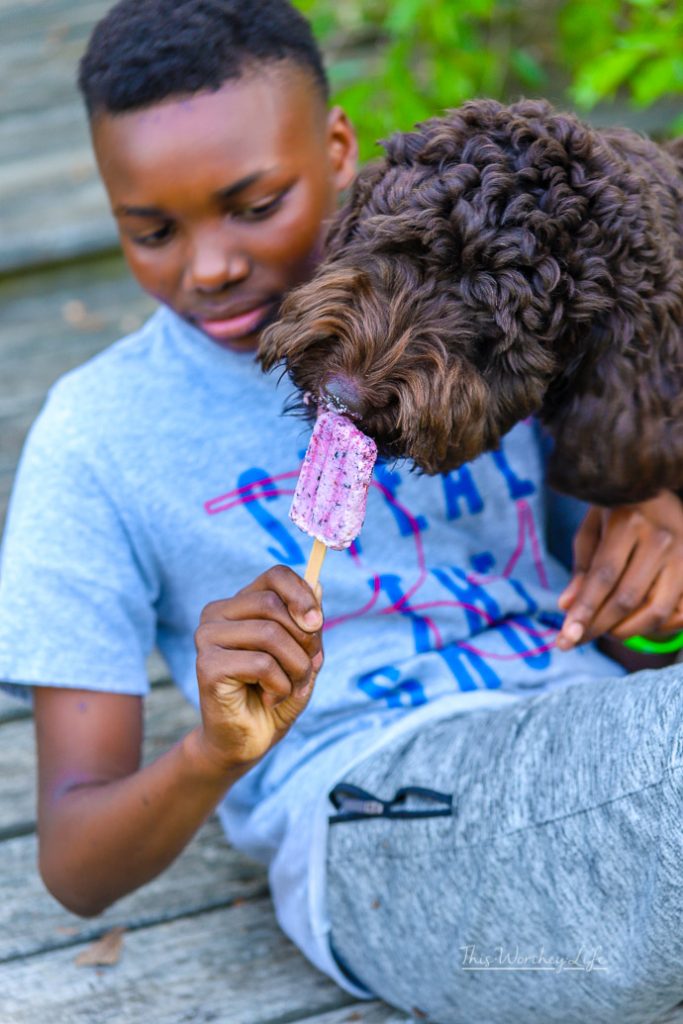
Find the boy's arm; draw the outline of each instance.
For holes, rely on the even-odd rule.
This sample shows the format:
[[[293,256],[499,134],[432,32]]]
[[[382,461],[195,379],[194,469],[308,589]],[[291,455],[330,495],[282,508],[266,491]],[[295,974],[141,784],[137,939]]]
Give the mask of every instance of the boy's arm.
[[[35,688],[35,715],[39,770],[38,808],[41,873],[47,887],[67,908],[86,917],[96,915],[117,899],[155,877],[176,858],[233,783],[254,765],[286,732],[307,704],[322,658],[321,640],[322,612],[308,585],[286,567],[275,567],[233,598],[206,606],[196,635],[198,679],[203,723],[146,768],[139,768],[142,734],[141,701],[139,697],[45,687]]]
[[[120,897],[155,877],[175,859],[218,803],[225,791],[247,770],[247,765],[221,768],[203,752],[200,729],[194,730],[151,765],[139,770],[141,739],[142,698],[133,696],[43,687],[34,689],[34,701],[39,774],[38,827],[40,842],[40,871],[46,886],[65,907],[82,916],[95,916]]]

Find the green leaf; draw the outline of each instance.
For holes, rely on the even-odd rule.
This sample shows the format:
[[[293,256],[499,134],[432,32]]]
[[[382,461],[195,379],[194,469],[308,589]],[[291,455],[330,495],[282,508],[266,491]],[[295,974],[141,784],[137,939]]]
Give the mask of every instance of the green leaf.
[[[669,0],[626,0],[627,3],[632,6],[651,10],[669,6]]]
[[[571,89],[571,94],[578,105],[591,108],[599,100],[613,96],[616,90],[628,77],[642,60],[642,53],[638,50],[615,50],[604,56],[602,60],[594,62],[581,68]]]
[[[422,11],[425,5],[424,0],[394,0],[390,7],[389,13],[385,20],[385,26],[390,32],[404,35],[419,24]]]
[[[548,76],[544,69],[537,59],[526,50],[522,49],[517,49],[512,51],[510,59],[512,66],[522,83],[539,89],[545,86],[548,81]]]
[[[683,92],[683,58],[666,56],[655,60],[646,62],[631,82],[631,92],[636,103],[641,106],[647,106],[664,96],[678,92]]]

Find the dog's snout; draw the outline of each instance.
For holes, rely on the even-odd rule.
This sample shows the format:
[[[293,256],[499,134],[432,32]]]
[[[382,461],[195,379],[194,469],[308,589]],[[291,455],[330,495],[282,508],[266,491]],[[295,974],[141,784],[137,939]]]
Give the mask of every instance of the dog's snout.
[[[328,379],[323,387],[322,396],[324,402],[331,405],[340,412],[347,413],[353,417],[361,417],[364,412],[364,405],[359,384],[352,378],[338,373]]]

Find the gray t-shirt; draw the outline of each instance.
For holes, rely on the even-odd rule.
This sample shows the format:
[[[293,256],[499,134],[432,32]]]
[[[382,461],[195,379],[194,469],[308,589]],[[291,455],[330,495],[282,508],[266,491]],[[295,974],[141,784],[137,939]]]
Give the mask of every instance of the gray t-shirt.
[[[311,541],[290,523],[287,512],[310,427],[280,412],[290,387],[260,373],[252,355],[226,351],[163,308],[140,330],[57,382],[27,441],[13,493],[0,565],[0,677],[21,692],[36,684],[144,695],[148,690],[145,659],[156,642],[185,696],[198,706],[193,634],[205,603],[232,595],[276,562],[303,572]],[[231,841],[267,864],[280,924],[314,962],[352,992],[361,994],[341,976],[328,951],[324,895],[325,823],[330,807],[326,793],[352,763],[402,732],[454,711],[503,704],[529,693],[621,671],[590,646],[562,654],[552,647],[560,621],[555,600],[567,574],[547,554],[542,533],[541,455],[533,423],[523,423],[507,436],[501,450],[443,477],[420,477],[400,463],[377,465],[362,536],[347,552],[330,552],[324,567],[326,661],[309,706],[282,742],[230,792],[218,811]]]

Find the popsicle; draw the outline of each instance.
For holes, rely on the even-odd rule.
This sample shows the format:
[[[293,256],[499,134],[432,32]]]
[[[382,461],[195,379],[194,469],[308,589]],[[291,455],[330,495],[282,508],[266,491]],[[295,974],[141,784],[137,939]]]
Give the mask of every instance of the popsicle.
[[[375,442],[359,430],[347,417],[325,409],[318,416],[299,475],[289,515],[297,526],[315,539],[304,578],[313,588],[317,583],[327,548],[340,550],[348,547],[359,534],[365,517],[368,490],[377,454]]]

